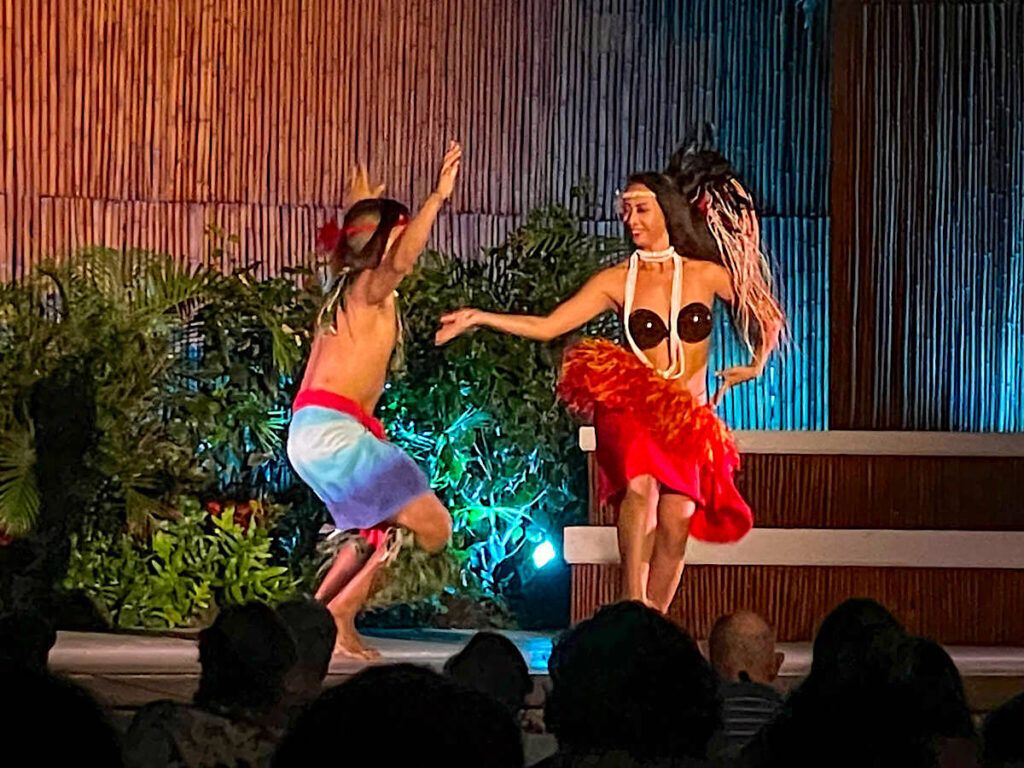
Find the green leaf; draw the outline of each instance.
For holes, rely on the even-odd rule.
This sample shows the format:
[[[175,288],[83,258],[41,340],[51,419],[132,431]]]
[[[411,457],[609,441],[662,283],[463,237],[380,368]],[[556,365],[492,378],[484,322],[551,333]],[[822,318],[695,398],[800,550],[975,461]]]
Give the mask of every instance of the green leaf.
[[[36,459],[32,429],[11,426],[0,438],[0,530],[15,536],[26,535],[32,528],[38,515],[40,499],[35,480],[34,469]]]

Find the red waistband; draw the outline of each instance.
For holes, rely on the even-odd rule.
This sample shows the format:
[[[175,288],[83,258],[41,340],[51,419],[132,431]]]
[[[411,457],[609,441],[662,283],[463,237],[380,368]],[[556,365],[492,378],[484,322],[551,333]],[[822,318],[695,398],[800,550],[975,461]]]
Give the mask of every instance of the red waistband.
[[[366,413],[360,404],[351,399],[331,391],[318,389],[307,389],[298,393],[292,405],[293,412],[297,411],[306,406],[316,406],[332,409],[349,415],[355,418],[374,435],[382,440],[386,439],[382,423],[374,417]]]

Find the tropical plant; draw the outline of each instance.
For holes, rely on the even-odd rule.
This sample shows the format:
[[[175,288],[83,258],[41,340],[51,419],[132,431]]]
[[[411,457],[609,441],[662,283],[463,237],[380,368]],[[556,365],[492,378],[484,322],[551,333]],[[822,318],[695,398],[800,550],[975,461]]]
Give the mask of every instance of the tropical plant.
[[[32,471],[34,460],[33,428],[27,406],[34,386],[69,358],[84,360],[88,384],[96,395],[96,449],[86,460],[102,480],[93,509],[137,527],[166,511],[165,501],[184,491],[207,491],[220,486],[264,486],[258,472],[272,472],[265,463],[279,446],[287,397],[281,386],[301,363],[308,340],[302,330],[312,297],[303,303],[302,291],[287,276],[255,283],[245,271],[226,276],[206,268],[194,268],[172,257],[145,252],[90,249],[77,253],[64,263],[43,265],[25,283],[6,285],[0,297],[0,419],[4,439],[0,445],[0,527],[19,536],[30,529],[39,509]],[[274,312],[286,303],[291,313],[282,318]]]
[[[244,525],[235,519],[235,509],[229,505],[218,514],[204,513],[194,499],[181,499],[178,520],[159,520],[147,537],[141,539],[122,532],[102,532],[90,521],[82,531],[73,535],[72,558],[63,586],[88,594],[112,626],[122,628],[169,628],[202,625],[219,606],[258,601],[274,604],[292,596],[295,585],[288,568],[273,564],[272,543],[267,527],[257,515]]]
[[[623,252],[623,241],[582,234],[578,220],[568,211],[557,207],[539,210],[501,246],[488,251],[480,261],[464,262],[434,254],[425,260],[406,290],[405,317],[408,339],[405,372],[389,387],[382,406],[391,435],[426,469],[432,485],[454,515],[454,552],[459,568],[461,587],[500,595],[521,579],[525,548],[565,525],[583,519],[585,492],[584,458],[575,447],[573,423],[554,397],[561,343],[545,345],[485,332],[462,337],[441,350],[431,343],[441,314],[464,305],[509,312],[545,313],[578,289],[596,270]],[[586,332],[615,333],[612,327],[595,325]]]
[[[118,626],[166,626],[196,623],[214,603],[251,597],[268,600],[287,591],[281,564],[310,578],[316,570],[314,547],[324,508],[291,472],[282,447],[289,403],[308,352],[310,322],[319,298],[312,268],[257,281],[254,267],[226,275],[157,254],[91,249],[0,290],[0,534],[22,536],[33,528],[41,493],[33,470],[40,458],[29,406],[40,381],[69,370],[95,400],[94,435],[83,464],[91,486],[80,508],[67,584],[87,590]],[[388,386],[380,407],[392,439],[415,457],[454,516],[454,546],[441,557],[405,549],[371,605],[418,604],[439,611],[463,598],[500,601],[528,577],[527,555],[535,544],[584,514],[585,461],[575,446],[575,426],[553,396],[562,343],[541,344],[485,332],[461,338],[442,350],[432,344],[440,314],[467,305],[502,311],[544,313],[577,289],[593,271],[622,253],[622,241],[582,234],[579,220],[562,208],[538,210],[504,243],[471,262],[429,253],[404,290],[405,368]],[[248,502],[285,511],[252,524],[218,514],[213,523],[191,509],[210,501],[235,510],[235,503]],[[231,238],[219,237],[217,248],[232,247]]]

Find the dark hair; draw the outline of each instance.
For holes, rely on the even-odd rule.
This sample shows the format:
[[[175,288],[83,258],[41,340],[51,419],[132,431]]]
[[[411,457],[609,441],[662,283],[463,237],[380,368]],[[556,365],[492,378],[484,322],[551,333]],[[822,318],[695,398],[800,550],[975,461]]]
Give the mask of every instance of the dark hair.
[[[485,766],[496,768],[518,768],[524,764],[520,731],[509,713],[489,696],[464,688],[431,670],[408,664],[369,667],[338,686],[327,690],[300,716],[281,743],[271,764],[277,768],[315,765],[339,754],[338,728],[344,728],[345,739],[342,748],[346,764],[421,765],[442,765],[453,768]]]
[[[525,699],[532,689],[532,683],[527,665],[516,645],[509,638],[494,632],[481,631],[475,634],[464,648],[444,664],[444,672],[458,683],[490,695],[514,714],[518,713],[524,705]]]
[[[555,642],[549,662],[552,689],[547,699],[545,719],[549,729],[557,736],[561,749],[577,754],[592,754],[623,750],[638,759],[705,757],[709,740],[720,723],[719,681],[689,635],[655,611],[638,602],[625,602],[601,608],[592,618],[578,624]]]
[[[826,616],[817,630],[813,645],[811,674],[831,685],[841,676],[848,673],[855,667],[874,657],[876,650],[885,653],[891,650],[893,639],[904,636],[903,627],[891,612],[875,600],[867,598],[850,598],[841,603]]]
[[[697,204],[701,194],[711,188],[717,188],[727,193],[733,202],[738,206],[753,208],[753,201],[747,191],[738,189],[731,183],[739,177],[731,164],[719,151],[693,143],[687,143],[677,149],[670,158],[665,174],[671,178],[675,186],[691,206]]]
[[[664,173],[646,171],[632,174],[627,178],[627,186],[636,184],[643,185],[654,193],[659,207],[665,217],[670,243],[680,255],[690,258],[722,264],[722,259],[717,245],[708,231],[706,226],[676,185],[672,177]]]
[[[277,613],[291,632],[296,647],[298,660],[297,664],[317,673],[322,680],[327,674],[337,635],[337,628],[332,616],[325,606],[316,600],[308,599],[294,599],[278,606]]]
[[[925,738],[943,737],[972,739],[976,736],[960,673],[949,654],[937,643],[929,639],[909,636],[898,652],[894,675],[906,701],[906,710],[915,730]]]
[[[47,666],[48,655],[56,640],[56,632],[51,622],[36,612],[18,611],[0,616],[0,661],[8,661],[21,666],[42,670]]]
[[[34,670],[0,662],[3,697],[7,705],[4,709],[5,747],[12,763],[47,765],[77,764],[103,766],[123,766],[121,747],[117,734],[99,705],[85,690],[72,683],[41,670]],[[18,753],[31,756],[21,759],[15,758]]]
[[[259,602],[227,607],[221,610],[213,624],[201,632],[199,638],[199,653],[201,672],[195,703],[200,706],[213,706],[230,709],[266,710],[278,703],[283,695],[285,675],[297,660],[296,648],[288,628],[273,609]]]
[[[1024,764],[1024,730],[1021,726],[1024,721],[1024,693],[1021,693],[992,712],[985,718],[983,726],[983,765],[989,768],[1020,765]]]
[[[332,268],[336,274],[347,268],[354,273],[377,267],[383,258],[392,229],[409,218],[409,210],[405,205],[395,200],[386,198],[373,198],[360,201],[351,206],[345,214],[340,237],[332,253]]]
[[[874,600],[854,599],[843,602],[824,620],[815,638],[811,671],[805,680],[788,698],[776,719],[762,730],[745,749],[741,764],[858,766],[922,766],[935,764],[935,744],[922,730],[922,719],[915,710],[913,689],[900,671],[900,660],[907,657],[909,638],[892,614]]]

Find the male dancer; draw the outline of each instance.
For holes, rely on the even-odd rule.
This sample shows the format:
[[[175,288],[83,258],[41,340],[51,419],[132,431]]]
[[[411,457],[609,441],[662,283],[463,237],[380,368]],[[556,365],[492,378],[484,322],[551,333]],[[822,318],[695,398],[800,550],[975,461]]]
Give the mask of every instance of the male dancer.
[[[392,355],[399,341],[400,325],[395,296],[397,287],[416,265],[441,206],[450,197],[460,167],[461,147],[452,141],[444,158],[436,188],[413,218],[398,201],[376,197],[384,189],[371,190],[365,171],[359,169],[351,192],[358,198],[347,211],[341,228],[332,222],[321,231],[319,246],[331,254],[332,283],[320,314],[307,370],[295,401],[288,441],[288,455],[296,472],[326,504],[338,529],[387,530],[400,525],[412,532],[418,545],[432,553],[445,548],[452,532],[449,512],[431,491],[426,476],[408,456],[385,439],[382,425],[372,414],[383,389]],[[373,659],[380,654],[364,646],[355,629],[355,617],[369,596],[375,571],[388,559],[390,547],[378,538],[378,545],[364,562],[354,546],[341,549],[316,594],[333,614],[338,630],[335,652],[354,658]]]

